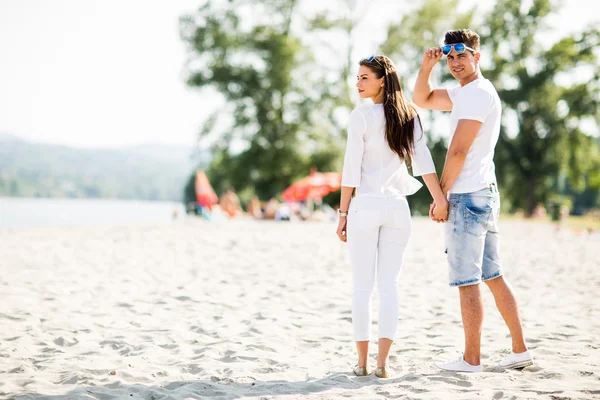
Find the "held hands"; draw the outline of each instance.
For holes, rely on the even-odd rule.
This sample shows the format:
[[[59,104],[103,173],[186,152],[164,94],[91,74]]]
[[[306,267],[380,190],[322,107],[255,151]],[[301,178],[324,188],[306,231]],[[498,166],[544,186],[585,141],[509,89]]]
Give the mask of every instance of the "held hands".
[[[337,234],[339,239],[343,242],[347,242],[347,235],[346,228],[347,218],[343,216],[340,216],[339,219],[338,227],[336,233]]]
[[[429,214],[431,220],[439,223],[442,222],[446,222],[448,219],[448,203],[446,199],[441,200],[443,201],[437,202],[435,201],[431,204]]]
[[[425,51],[422,62],[422,69],[432,69],[440,60],[443,54],[442,49],[438,47],[439,48],[430,48]]]

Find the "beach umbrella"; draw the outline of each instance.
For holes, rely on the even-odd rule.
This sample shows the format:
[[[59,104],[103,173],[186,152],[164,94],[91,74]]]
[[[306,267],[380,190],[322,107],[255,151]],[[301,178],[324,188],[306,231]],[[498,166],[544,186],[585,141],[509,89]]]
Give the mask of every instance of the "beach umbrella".
[[[310,175],[299,180],[294,183],[283,192],[282,196],[285,201],[292,202],[303,201],[309,198],[321,198],[332,192],[341,189],[341,174],[334,172],[326,172],[324,173],[318,172],[313,168],[311,171]]]
[[[206,208],[210,209],[218,202],[218,198],[207,177],[203,170],[197,170],[196,174],[195,185],[196,200],[199,205]]]

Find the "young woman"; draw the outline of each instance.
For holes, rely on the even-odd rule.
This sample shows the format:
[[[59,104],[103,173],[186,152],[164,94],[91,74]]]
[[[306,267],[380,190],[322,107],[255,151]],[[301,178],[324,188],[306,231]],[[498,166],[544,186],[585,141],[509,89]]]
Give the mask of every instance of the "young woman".
[[[355,339],[358,352],[358,362],[354,369],[356,375],[363,376],[368,374],[368,349],[371,331],[371,300],[376,277],[380,301],[378,354],[375,375],[384,379],[391,374],[387,364],[389,352],[395,335],[398,318],[397,286],[399,273],[411,231],[411,218],[406,196],[415,193],[422,185],[408,174],[407,163],[412,166],[413,175],[422,176],[437,206],[430,211],[431,217],[439,222],[447,220],[448,203],[440,187],[433,163],[416,110],[404,97],[395,65],[386,56],[374,56],[360,61],[357,85],[360,98],[370,98],[374,104],[364,104],[356,108],[350,115],[347,144],[343,168],[341,196],[337,234],[341,241],[348,243],[350,260],[353,273],[352,315]]]

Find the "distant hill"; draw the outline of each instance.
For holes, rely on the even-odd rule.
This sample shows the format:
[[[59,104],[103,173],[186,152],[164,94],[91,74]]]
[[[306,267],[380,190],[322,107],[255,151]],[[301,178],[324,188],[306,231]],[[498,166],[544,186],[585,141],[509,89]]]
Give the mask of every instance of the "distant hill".
[[[86,149],[49,144],[29,142],[8,134],[0,134],[0,196],[37,197],[106,198],[181,201],[185,182],[198,164],[206,165],[210,156],[206,153],[192,156],[193,149],[184,146],[158,145],[152,144],[120,148]]]

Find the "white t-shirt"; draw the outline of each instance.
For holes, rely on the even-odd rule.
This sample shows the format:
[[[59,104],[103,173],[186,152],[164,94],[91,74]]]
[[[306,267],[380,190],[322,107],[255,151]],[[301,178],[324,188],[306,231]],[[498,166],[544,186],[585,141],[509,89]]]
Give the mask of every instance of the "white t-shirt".
[[[388,145],[385,135],[385,116],[382,104],[363,104],[352,111],[349,121],[347,145],[345,154],[342,178],[342,186],[356,187],[356,196],[367,196],[382,197],[399,195],[404,196],[413,194],[423,185],[409,174],[405,163]],[[413,175],[418,176],[435,172],[435,167],[431,155],[427,146],[425,137],[418,120],[414,122],[414,153],[412,157],[412,163]]]
[[[454,135],[457,126],[460,119],[478,120],[482,125],[467,155],[463,169],[449,191],[451,193],[471,193],[482,189],[496,182],[494,159],[494,149],[499,137],[501,122],[501,101],[492,83],[484,78],[479,78],[463,86],[459,85],[448,90],[448,94],[453,104],[450,119],[450,127],[451,135]]]

